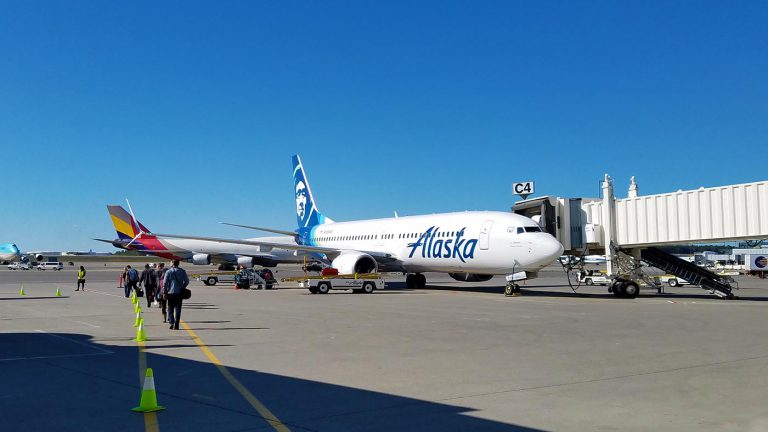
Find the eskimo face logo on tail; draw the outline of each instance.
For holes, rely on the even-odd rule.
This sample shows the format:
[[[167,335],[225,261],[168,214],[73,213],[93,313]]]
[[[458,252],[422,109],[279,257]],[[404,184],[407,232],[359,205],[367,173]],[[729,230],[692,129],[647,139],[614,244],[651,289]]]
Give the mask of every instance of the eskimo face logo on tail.
[[[296,205],[296,210],[297,216],[300,221],[304,221],[307,213],[306,209],[307,203],[307,191],[305,183],[303,181],[299,180],[296,185],[295,191]]]
[[[412,258],[419,248],[420,249],[422,258],[436,258],[453,259],[457,258],[464,262],[468,259],[474,259],[474,253],[479,239],[465,239],[464,237],[466,226],[454,234],[453,238],[438,237],[440,228],[432,226],[420,236],[416,242],[407,244],[411,251],[408,258]]]

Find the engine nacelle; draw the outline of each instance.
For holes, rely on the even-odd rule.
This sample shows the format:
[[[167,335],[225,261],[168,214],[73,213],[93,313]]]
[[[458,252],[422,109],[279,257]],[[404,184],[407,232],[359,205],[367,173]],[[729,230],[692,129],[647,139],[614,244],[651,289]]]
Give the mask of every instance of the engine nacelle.
[[[449,273],[450,277],[458,281],[469,282],[482,282],[490,280],[494,275],[480,274],[465,273],[461,273]]]
[[[211,262],[210,255],[206,254],[196,254],[192,256],[192,263],[196,265],[209,265]]]
[[[338,270],[340,274],[367,273],[373,273],[377,271],[377,263],[375,259],[369,255],[364,253],[343,253],[332,261],[332,267]]]
[[[42,262],[45,258],[45,256],[41,254],[37,254],[35,257],[35,260],[39,262]]]
[[[246,268],[252,268],[254,263],[253,262],[253,257],[238,257],[237,262],[238,266],[242,266]]]

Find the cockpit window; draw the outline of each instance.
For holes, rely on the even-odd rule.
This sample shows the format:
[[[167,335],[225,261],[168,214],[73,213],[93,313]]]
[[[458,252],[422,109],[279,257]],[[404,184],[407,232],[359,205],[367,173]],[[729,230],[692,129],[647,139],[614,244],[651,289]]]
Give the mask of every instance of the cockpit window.
[[[526,226],[525,228],[525,232],[542,232],[541,228],[538,226]]]

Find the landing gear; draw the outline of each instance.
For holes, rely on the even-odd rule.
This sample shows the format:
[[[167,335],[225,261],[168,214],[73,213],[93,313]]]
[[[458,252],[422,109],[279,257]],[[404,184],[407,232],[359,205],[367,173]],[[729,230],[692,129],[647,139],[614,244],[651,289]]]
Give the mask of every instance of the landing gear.
[[[635,299],[639,294],[639,286],[636,282],[628,280],[620,279],[615,279],[611,285],[610,284],[609,292],[612,292],[616,297],[623,298],[628,298]]]
[[[505,288],[504,292],[505,296],[510,296],[519,295],[521,291],[520,286],[512,282],[508,282],[505,287]]]
[[[406,277],[406,287],[409,289],[414,289],[418,288],[421,289],[425,288],[426,284],[426,277],[420,273],[415,274],[408,274]]]

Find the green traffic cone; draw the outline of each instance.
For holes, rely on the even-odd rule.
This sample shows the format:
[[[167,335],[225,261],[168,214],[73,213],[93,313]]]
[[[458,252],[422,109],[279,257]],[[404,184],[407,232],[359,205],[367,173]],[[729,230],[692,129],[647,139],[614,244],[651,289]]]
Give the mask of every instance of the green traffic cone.
[[[165,409],[165,407],[159,406],[157,403],[156,393],[153,376],[153,372],[151,368],[147,368],[144,382],[139,406],[131,409],[132,411],[139,412],[151,412]]]

